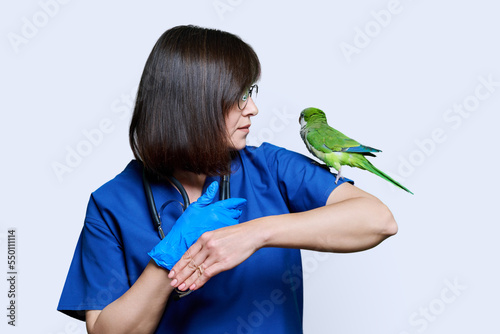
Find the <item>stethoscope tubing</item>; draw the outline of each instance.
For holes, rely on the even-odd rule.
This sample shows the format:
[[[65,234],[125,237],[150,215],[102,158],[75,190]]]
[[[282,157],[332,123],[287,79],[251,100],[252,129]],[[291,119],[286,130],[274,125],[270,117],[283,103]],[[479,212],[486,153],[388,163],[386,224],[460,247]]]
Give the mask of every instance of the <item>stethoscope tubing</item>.
[[[148,205],[149,211],[156,229],[157,229],[161,239],[162,239],[166,236],[165,235],[161,226],[161,221],[155,205],[154,199],[152,191],[151,186],[147,177],[147,173],[145,168],[143,168],[142,178],[144,190],[146,196],[146,200]]]

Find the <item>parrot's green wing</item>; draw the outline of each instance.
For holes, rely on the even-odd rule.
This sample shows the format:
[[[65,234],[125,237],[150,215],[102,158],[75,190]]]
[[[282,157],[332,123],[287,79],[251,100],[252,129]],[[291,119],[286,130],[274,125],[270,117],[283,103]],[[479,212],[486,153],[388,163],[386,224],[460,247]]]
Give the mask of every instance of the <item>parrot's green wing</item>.
[[[380,150],[362,145],[355,140],[348,137],[339,131],[325,124],[310,126],[307,135],[307,140],[311,146],[312,146],[317,150],[324,153],[339,152],[346,152],[359,153],[365,155],[374,155],[370,152],[381,152]]]

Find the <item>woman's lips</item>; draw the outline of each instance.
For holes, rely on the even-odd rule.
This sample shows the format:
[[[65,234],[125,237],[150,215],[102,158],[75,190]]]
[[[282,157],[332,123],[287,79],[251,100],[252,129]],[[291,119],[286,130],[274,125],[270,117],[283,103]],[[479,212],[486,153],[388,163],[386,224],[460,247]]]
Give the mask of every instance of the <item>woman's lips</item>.
[[[237,129],[240,130],[244,132],[249,133],[249,129],[251,125],[248,125],[240,127]]]

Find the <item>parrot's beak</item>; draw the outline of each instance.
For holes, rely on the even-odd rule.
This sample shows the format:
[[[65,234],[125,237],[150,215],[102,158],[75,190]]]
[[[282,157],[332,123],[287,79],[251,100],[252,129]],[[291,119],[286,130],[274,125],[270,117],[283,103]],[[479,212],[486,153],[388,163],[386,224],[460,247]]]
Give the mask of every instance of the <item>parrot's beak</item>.
[[[298,120],[301,127],[305,126],[306,123],[304,119],[304,115],[301,113],[299,117],[299,120]]]

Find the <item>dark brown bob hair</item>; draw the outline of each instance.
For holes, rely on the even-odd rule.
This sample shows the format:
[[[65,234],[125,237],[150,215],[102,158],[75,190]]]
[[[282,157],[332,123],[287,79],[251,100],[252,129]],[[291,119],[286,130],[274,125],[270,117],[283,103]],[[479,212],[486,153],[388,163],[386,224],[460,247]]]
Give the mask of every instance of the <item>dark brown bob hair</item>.
[[[144,164],[147,171],[161,178],[172,173],[177,169],[208,175],[222,175],[230,172],[231,146],[230,139],[225,127],[225,117],[251,85],[257,81],[260,76],[260,62],[254,50],[237,36],[223,31],[193,26],[178,26],[166,31],[157,41],[146,62],[139,86],[129,132],[129,141],[135,157]]]

